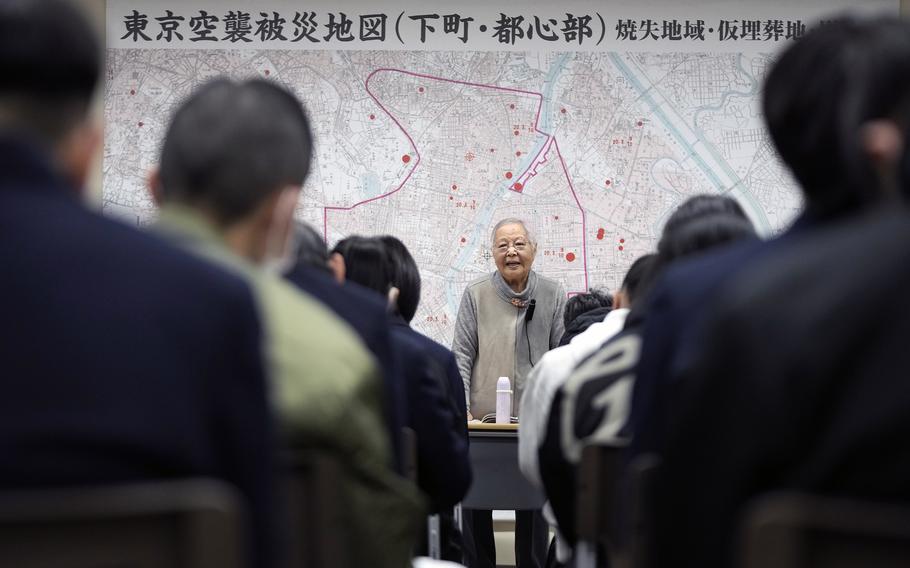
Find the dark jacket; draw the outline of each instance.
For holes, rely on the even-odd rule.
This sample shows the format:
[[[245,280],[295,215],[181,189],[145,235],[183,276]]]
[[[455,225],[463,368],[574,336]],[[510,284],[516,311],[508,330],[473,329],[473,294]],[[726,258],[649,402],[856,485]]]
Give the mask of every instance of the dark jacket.
[[[3,264],[0,280],[0,361],[3,379],[0,411],[0,488],[63,486],[198,476],[218,477],[236,485],[248,500],[252,541],[251,565],[274,566],[272,493],[274,449],[264,383],[259,324],[250,291],[239,279],[174,249],[155,238],[87,211],[76,199],[76,191],[54,174],[40,153],[10,140],[0,140],[0,254]]]
[[[612,309],[609,307],[600,307],[580,314],[573,319],[568,325],[559,343],[559,346],[567,345],[574,337],[584,332],[593,324],[603,321]]]
[[[353,328],[376,359],[382,371],[385,385],[385,412],[397,464],[402,465],[400,433],[408,418],[408,409],[405,392],[404,380],[399,369],[398,361],[392,350],[390,335],[390,320],[384,299],[377,293],[351,282],[340,285],[331,276],[306,266],[298,265],[284,277],[302,290],[324,304]]]
[[[731,284],[704,330],[704,345],[683,377],[686,387],[673,412],[656,496],[658,528],[658,564],[715,568],[734,566],[734,532],[746,502],[760,493],[780,489],[910,504],[910,390],[907,383],[910,372],[910,295],[910,218],[895,216],[889,219],[873,219],[815,234],[748,267]]]
[[[541,479],[562,535],[572,547],[577,540],[576,515],[577,472],[583,446],[589,444],[621,445],[626,442],[619,434],[620,427],[626,422],[628,405],[639,359],[641,341],[640,337],[645,315],[633,309],[628,316],[623,331],[611,338],[596,352],[580,363],[555,395],[550,409],[544,438],[538,451]]]
[[[408,426],[414,429],[417,435],[418,486],[430,497],[434,510],[453,506],[463,498],[471,483],[471,473],[466,432],[466,422],[458,412],[447,376],[448,361],[441,364],[437,357],[439,352],[430,344],[435,342],[411,329],[399,315],[393,320],[392,333],[393,344],[400,358],[407,383],[408,406],[411,410]],[[449,351],[448,358],[455,357]]]
[[[644,329],[641,360],[632,398],[630,415],[625,434],[631,437],[630,457],[645,453],[660,452],[666,438],[667,426],[665,419],[674,396],[680,369],[702,342],[701,333],[705,318],[718,294],[739,271],[753,262],[786,247],[818,223],[810,215],[804,214],[784,234],[770,241],[745,241],[678,262],[670,266],[648,294],[647,303],[648,320]]]

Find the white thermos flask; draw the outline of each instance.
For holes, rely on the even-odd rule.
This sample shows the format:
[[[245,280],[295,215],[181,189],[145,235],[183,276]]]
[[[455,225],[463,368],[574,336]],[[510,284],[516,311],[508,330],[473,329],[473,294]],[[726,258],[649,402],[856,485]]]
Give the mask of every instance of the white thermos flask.
[[[511,417],[512,393],[509,377],[499,377],[497,382],[496,397],[496,424],[509,424]]]

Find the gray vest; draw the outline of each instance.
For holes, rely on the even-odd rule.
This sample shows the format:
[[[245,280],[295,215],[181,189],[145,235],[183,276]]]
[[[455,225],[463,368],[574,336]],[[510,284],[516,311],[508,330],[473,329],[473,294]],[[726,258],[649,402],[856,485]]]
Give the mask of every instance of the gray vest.
[[[496,384],[500,376],[509,377],[513,391],[512,414],[517,416],[525,379],[530,372],[532,359],[535,363],[557,343],[562,333],[562,310],[565,300],[565,294],[561,285],[556,281],[532,273],[529,282],[530,294],[526,297],[537,301],[532,321],[525,327],[526,307],[517,307],[504,297],[504,291],[497,290],[493,282],[496,274],[481,279],[469,285],[468,292],[472,295],[477,312],[477,355],[471,372],[470,405],[472,415],[479,419],[487,414],[495,412]]]

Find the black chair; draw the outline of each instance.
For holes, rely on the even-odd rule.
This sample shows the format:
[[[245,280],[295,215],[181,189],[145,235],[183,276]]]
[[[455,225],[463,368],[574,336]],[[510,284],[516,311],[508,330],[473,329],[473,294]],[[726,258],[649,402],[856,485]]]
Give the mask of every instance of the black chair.
[[[350,527],[346,526],[344,494],[340,483],[342,468],[338,461],[327,454],[318,451],[301,449],[286,452],[283,461],[284,494],[288,519],[287,567],[292,568],[344,568],[353,566],[349,548],[357,544],[349,541]]]
[[[744,568],[893,568],[910,566],[910,508],[862,501],[815,496],[797,493],[779,493],[762,496],[750,505],[745,515],[741,533],[740,566]]]
[[[576,503],[576,527],[578,540],[575,551],[576,568],[593,568],[607,563],[603,555],[608,555],[615,558],[621,554],[614,519],[617,509],[615,499],[622,473],[624,445],[589,445],[584,447],[578,469]]]
[[[115,567],[148,568],[239,568],[243,565],[244,537],[241,498],[231,486],[217,480],[194,480],[153,482],[96,487],[7,491],[0,494],[0,565],[19,568],[82,568]]]
[[[628,511],[628,564],[633,568],[653,568],[655,562],[652,555],[655,545],[655,536],[656,485],[661,463],[660,458],[655,454],[643,454],[633,459],[628,467],[626,489],[630,500],[628,506],[623,509]]]

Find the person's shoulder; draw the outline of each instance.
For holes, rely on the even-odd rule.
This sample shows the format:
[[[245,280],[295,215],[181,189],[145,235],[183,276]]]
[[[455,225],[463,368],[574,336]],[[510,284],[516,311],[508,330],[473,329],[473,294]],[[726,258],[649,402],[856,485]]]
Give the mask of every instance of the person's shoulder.
[[[490,285],[493,273],[489,273],[478,277],[470,281],[466,287],[466,291],[471,291],[483,286]]]
[[[373,371],[374,361],[352,328],[333,313],[319,301],[299,289],[279,276],[260,271],[257,280],[258,293],[265,310],[265,318],[272,337],[284,348],[283,357],[285,365],[291,365],[296,372],[306,376],[316,376],[320,371],[331,370],[332,380],[326,382],[339,386],[347,380],[359,380]]]
[[[538,273],[537,275],[538,279],[538,287],[543,290],[550,291],[554,293],[562,291],[561,292],[565,293],[565,289],[561,282],[552,278],[543,275]]]
[[[244,280],[233,273],[175,246],[158,236],[87,210],[73,211],[69,220],[82,228],[69,246],[78,247],[105,263],[107,279],[122,279],[131,291],[159,295],[172,299],[180,297],[193,298],[197,306],[211,305],[228,297],[250,299],[249,287]]]
[[[722,309],[748,314],[752,317],[761,317],[757,302],[761,302],[769,317],[799,319],[806,325],[825,318],[834,311],[849,319],[852,312],[861,318],[861,311],[870,312],[875,304],[884,307],[903,295],[896,292],[910,280],[910,218],[901,214],[866,217],[828,228],[817,229],[797,239],[792,239],[738,274],[724,295]],[[857,302],[845,302],[843,298],[855,298]]]

